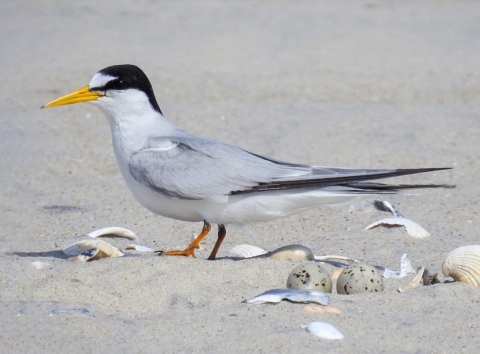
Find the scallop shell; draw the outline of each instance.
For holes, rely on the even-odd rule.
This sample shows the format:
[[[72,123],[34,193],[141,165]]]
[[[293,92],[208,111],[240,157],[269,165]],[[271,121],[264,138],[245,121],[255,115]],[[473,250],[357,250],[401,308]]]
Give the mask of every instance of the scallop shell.
[[[445,277],[451,277],[456,280],[476,286],[480,286],[480,245],[470,245],[457,248],[450,252],[442,263],[442,271]]]
[[[267,252],[267,251],[259,247],[251,245],[246,244],[242,244],[232,248],[229,252],[230,254],[241,257],[245,258],[249,258],[254,257],[268,253]]]

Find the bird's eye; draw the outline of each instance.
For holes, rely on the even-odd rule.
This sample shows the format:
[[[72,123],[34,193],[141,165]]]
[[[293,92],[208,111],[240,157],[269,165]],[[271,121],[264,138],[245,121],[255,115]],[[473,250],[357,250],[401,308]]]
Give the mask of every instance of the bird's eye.
[[[123,91],[127,88],[127,84],[122,80],[119,80],[115,85],[115,90],[119,91]]]

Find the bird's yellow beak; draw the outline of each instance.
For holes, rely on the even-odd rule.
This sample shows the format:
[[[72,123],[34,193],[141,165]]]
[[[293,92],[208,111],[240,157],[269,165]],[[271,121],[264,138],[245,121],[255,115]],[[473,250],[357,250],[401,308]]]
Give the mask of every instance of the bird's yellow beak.
[[[43,105],[42,108],[73,104],[83,102],[93,101],[105,95],[103,95],[97,92],[91,91],[89,89],[88,85],[75,91],[63,96],[56,99]]]

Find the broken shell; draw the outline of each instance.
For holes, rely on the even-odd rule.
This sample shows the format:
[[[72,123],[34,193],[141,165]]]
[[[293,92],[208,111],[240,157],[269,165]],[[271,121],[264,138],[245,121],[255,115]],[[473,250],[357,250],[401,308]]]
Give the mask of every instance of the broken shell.
[[[154,250],[146,246],[132,244],[128,244],[125,249],[128,250],[135,250],[141,252],[154,252]]]
[[[409,283],[405,286],[399,286],[398,291],[398,292],[403,293],[405,293],[415,289],[418,288],[423,285],[423,277],[425,270],[425,266],[422,266],[416,273],[411,282]]]
[[[349,294],[365,292],[378,292],[383,290],[384,286],[382,277],[375,268],[369,265],[362,264],[358,265],[353,265],[345,268],[337,279],[337,294]]]
[[[41,269],[42,269],[50,265],[51,264],[39,261],[34,261],[36,262],[32,262],[31,264],[34,268],[38,270]]]
[[[332,292],[332,281],[327,270],[322,266],[313,262],[311,262],[300,265],[293,269],[288,277],[286,287],[292,289],[314,289],[319,290],[323,292],[328,293]]]
[[[404,226],[408,234],[413,237],[418,238],[424,238],[430,235],[425,229],[415,222],[406,218],[402,217],[394,217],[390,218],[386,218],[375,222],[367,226],[364,230],[368,230],[382,225],[385,226]]]
[[[294,244],[295,245],[289,245],[281,247],[273,251],[266,254],[266,256],[272,259],[287,260],[314,260],[314,255],[310,248],[302,245],[298,245]]]
[[[138,240],[138,238],[135,233],[127,229],[120,227],[106,227],[108,228],[103,228],[89,233],[87,236],[94,238],[105,236],[122,237],[132,240]]]
[[[318,337],[326,339],[342,339],[344,338],[343,334],[339,331],[331,324],[324,322],[317,321],[309,323],[308,325],[302,325],[301,327]]]
[[[254,257],[261,255],[263,255],[267,253],[267,251],[259,247],[251,245],[244,244],[233,247],[229,252],[230,254],[245,258],[249,258]]]
[[[284,299],[294,302],[310,303],[311,302],[317,303],[325,306],[328,305],[330,299],[330,295],[324,293],[317,290],[311,290],[277,289],[273,289],[267,291],[248,300],[243,302],[249,303],[253,303],[260,304],[268,302],[271,303],[276,303],[280,302]]]
[[[119,249],[104,241],[95,239],[93,240],[87,239],[75,243],[66,247],[62,250],[65,255],[73,257],[78,256],[82,254],[86,251],[93,249],[98,249],[101,253],[106,255],[104,257],[120,257],[124,255]],[[98,257],[94,259],[102,258],[102,257]]]
[[[480,286],[480,245],[470,245],[457,248],[450,252],[442,263],[442,271],[445,277],[451,277],[456,280],[476,286]]]

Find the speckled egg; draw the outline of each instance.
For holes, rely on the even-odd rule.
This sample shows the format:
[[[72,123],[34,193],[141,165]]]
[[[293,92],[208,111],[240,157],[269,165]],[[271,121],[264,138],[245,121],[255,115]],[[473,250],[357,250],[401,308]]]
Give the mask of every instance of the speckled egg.
[[[315,289],[323,292],[328,293],[332,292],[332,281],[327,270],[320,265],[314,262],[308,262],[310,263],[305,263],[294,268],[288,277],[286,287],[292,289]]]
[[[345,268],[339,276],[337,280],[337,294],[351,294],[365,292],[376,292],[383,291],[384,286],[382,277],[375,268],[369,265],[361,264],[357,264]]]

